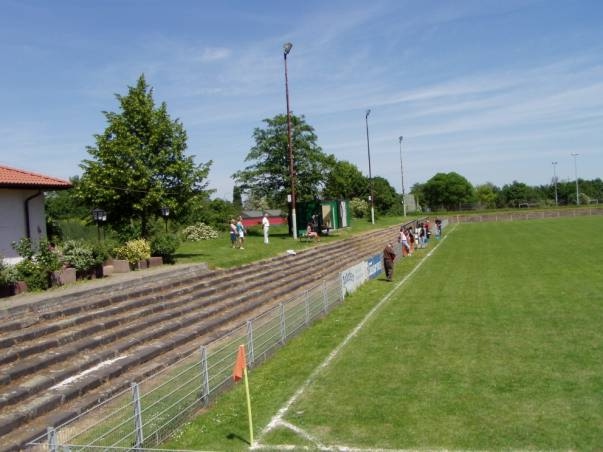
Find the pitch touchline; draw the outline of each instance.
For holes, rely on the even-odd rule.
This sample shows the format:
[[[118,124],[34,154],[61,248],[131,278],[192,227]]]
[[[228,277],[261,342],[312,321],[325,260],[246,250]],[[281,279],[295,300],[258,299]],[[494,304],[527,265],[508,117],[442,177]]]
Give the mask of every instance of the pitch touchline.
[[[258,439],[252,444],[251,449],[260,448],[262,447],[258,441],[275,427],[284,422],[282,418],[289,409],[291,405],[297,401],[319,374],[324,369],[329,366],[332,361],[339,353],[362,328],[367,322],[391,297],[423,264],[441,244],[447,238],[447,233],[442,239],[412,270],[383,297],[381,301],[370,310],[360,322],[310,375],[306,380],[294,394],[277,412],[266,426],[260,433]]]

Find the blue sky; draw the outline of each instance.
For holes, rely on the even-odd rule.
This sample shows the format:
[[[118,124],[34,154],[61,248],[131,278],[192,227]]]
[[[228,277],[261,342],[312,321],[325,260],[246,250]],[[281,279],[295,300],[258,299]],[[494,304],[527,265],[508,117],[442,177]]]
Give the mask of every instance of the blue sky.
[[[490,182],[500,186],[516,180],[533,185],[550,184],[555,160],[560,180],[574,180],[574,161],[570,154],[577,153],[577,175],[584,179],[603,177],[603,2],[551,0],[359,1],[184,1],[128,0],[66,1],[0,0],[0,46],[3,62],[0,72],[0,163],[63,178],[81,174],[80,162],[87,157],[86,146],[94,145],[94,136],[107,126],[102,111],[119,111],[114,94],[124,94],[142,72],[153,87],[155,102],[166,102],[171,116],[181,120],[189,136],[188,151],[199,163],[214,160],[209,181],[217,196],[231,200],[233,182],[230,176],[246,165],[244,159],[253,143],[252,132],[266,118],[286,112],[282,44],[289,41],[294,44],[288,59],[291,110],[315,128],[322,150],[353,163],[368,175],[365,110],[373,110],[369,117],[372,175],[386,177],[399,193],[401,185],[399,135],[404,135],[402,147],[406,190],[416,182],[425,182],[436,173],[456,171],[475,184]]]

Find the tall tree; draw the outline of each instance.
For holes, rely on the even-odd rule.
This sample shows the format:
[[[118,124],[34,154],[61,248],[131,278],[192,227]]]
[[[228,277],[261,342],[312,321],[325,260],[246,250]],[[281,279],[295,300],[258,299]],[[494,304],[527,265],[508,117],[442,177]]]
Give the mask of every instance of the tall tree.
[[[129,87],[127,96],[116,95],[121,112],[104,112],[108,125],[103,133],[95,135],[96,145],[86,148],[91,157],[80,165],[84,171],[78,193],[89,206],[106,209],[108,223],[120,228],[134,219],[139,220],[142,237],[146,237],[149,232],[149,220],[158,215],[162,206],[170,207],[170,217],[176,217],[186,209],[187,204],[193,201],[206,200],[211,192],[207,187],[206,181],[212,162],[195,165],[192,156],[186,156],[187,136],[181,121],[170,119],[165,102],[155,107],[152,90],[142,74],[134,87]]]
[[[500,189],[493,184],[489,182],[484,184],[476,186],[476,196],[478,201],[482,207],[487,209],[496,208]]]
[[[339,199],[366,198],[368,194],[368,180],[361,172],[356,165],[346,161],[337,161],[333,166],[327,177],[323,193],[324,197],[334,199]]]
[[[462,176],[455,172],[448,173],[438,173],[423,185],[423,194],[426,204],[433,210],[437,210],[442,208],[448,210],[456,210],[464,204],[474,202],[475,200],[475,191],[472,185]]]
[[[255,198],[265,198],[273,203],[273,207],[286,205],[287,199],[291,185],[287,137],[287,116],[283,114],[264,120],[265,128],[255,128],[253,135],[255,142],[244,161],[252,163],[244,169],[237,172],[232,176],[238,185],[247,191],[253,191]],[[300,201],[313,199],[319,196],[324,185],[328,174],[336,159],[331,155],[326,155],[317,143],[317,138],[313,128],[305,122],[305,118],[291,115],[291,124],[292,147],[294,158],[294,170],[296,174],[296,199]]]
[[[536,203],[541,200],[540,195],[536,189],[518,181],[513,181],[513,183],[504,185],[501,190],[500,195],[502,199],[507,207],[517,207],[524,203]]]
[[[375,199],[375,208],[379,213],[384,214],[392,211],[392,209],[396,207],[396,204],[399,204],[399,199],[394,188],[391,185],[387,179],[376,175],[373,179],[373,184]]]
[[[52,191],[45,195],[45,211],[48,220],[54,220],[70,218],[88,219],[90,215],[90,209],[81,202],[77,197],[73,195],[79,185],[80,181],[79,176],[74,176],[69,179],[73,187],[68,190]]]

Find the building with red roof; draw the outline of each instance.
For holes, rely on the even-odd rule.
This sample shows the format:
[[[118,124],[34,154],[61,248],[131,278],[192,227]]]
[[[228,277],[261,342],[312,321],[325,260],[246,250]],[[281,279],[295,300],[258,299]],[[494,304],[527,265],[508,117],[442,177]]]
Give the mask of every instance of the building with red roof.
[[[46,227],[44,205],[44,192],[68,189],[72,187],[69,181],[25,170],[0,165],[0,213],[0,257],[11,258],[19,256],[12,248],[11,243],[19,240],[25,236],[35,241],[46,236]]]

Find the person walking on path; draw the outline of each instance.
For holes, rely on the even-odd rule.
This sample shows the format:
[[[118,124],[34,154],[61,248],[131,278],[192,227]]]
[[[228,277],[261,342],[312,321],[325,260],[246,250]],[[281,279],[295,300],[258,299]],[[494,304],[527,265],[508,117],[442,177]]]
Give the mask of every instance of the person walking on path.
[[[242,217],[240,216],[239,215],[238,221],[236,225],[236,227],[238,235],[238,248],[240,249],[244,249],[243,245],[244,245],[245,232],[245,228],[242,221]]]
[[[269,244],[269,233],[270,223],[268,217],[268,213],[264,213],[264,215],[262,221],[263,230],[264,238],[264,244]]]
[[[387,281],[392,281],[393,274],[394,262],[396,255],[393,248],[393,243],[389,242],[386,246],[383,251],[383,259],[386,276]]]

